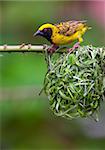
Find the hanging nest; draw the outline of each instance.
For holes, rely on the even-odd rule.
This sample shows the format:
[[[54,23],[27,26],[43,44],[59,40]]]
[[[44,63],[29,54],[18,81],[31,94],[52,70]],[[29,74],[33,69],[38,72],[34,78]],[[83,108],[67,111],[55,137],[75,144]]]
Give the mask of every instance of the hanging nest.
[[[105,48],[97,48],[90,46],[84,46],[79,48],[74,52],[70,54],[69,53],[59,54],[61,55],[55,54],[53,55],[49,63],[50,70],[48,72],[45,77],[44,88],[45,92],[47,95],[50,103],[50,107],[52,111],[53,111],[55,115],[64,117],[70,119],[76,118],[79,117],[85,117],[94,116],[96,120],[98,120],[97,115],[97,110],[98,112],[100,106],[100,102],[104,99],[105,99]]]

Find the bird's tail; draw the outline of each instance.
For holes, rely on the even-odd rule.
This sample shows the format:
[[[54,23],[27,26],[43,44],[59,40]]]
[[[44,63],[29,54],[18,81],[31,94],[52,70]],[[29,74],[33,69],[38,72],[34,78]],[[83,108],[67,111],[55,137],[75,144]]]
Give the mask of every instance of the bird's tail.
[[[82,30],[82,34],[84,34],[86,31],[91,29],[91,27],[89,27],[85,24]]]

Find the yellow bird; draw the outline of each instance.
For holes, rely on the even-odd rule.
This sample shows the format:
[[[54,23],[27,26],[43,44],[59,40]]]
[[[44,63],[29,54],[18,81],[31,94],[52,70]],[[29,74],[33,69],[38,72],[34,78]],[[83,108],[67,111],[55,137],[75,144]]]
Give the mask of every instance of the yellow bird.
[[[35,36],[39,35],[44,37],[52,44],[51,49],[50,47],[48,51],[51,53],[55,52],[56,49],[61,45],[63,45],[71,43],[76,40],[78,40],[78,42],[73,46],[74,47],[69,49],[70,53],[72,51],[79,46],[79,45],[83,40],[83,38],[82,37],[87,30],[88,29],[89,29],[91,28],[86,25],[86,21],[77,21],[73,20],[73,21],[62,22],[58,24],[49,24],[51,23],[44,24],[41,26],[39,28],[35,34],[34,32],[34,36]]]

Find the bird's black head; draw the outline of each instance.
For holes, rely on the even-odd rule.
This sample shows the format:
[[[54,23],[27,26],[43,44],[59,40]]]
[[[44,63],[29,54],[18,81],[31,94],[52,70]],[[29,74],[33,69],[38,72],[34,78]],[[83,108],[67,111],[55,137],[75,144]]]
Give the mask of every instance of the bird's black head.
[[[52,43],[51,39],[52,33],[52,29],[50,28],[45,28],[42,30],[37,30],[36,34],[35,32],[34,35],[35,36],[39,35],[44,37],[49,41]]]

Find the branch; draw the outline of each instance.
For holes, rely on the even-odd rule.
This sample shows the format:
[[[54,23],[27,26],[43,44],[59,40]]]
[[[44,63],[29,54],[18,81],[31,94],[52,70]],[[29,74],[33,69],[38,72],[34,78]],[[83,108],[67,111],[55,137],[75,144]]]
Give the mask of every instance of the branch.
[[[38,53],[42,53],[43,51],[48,49],[49,47],[50,49],[50,46],[45,44],[43,45],[35,45],[27,44],[27,45],[24,43],[20,45],[10,45],[4,44],[6,45],[0,45],[0,53],[10,53],[14,52],[21,53],[27,53],[31,52]],[[56,52],[58,53],[62,53],[66,51],[67,51],[67,49],[68,47],[63,46],[59,48],[58,48]],[[102,47],[98,48],[101,50],[99,51],[104,51],[105,54],[105,47],[100,48]],[[88,44],[87,46],[89,46]]]
[[[23,52],[22,53],[26,52],[30,53],[28,52],[42,53],[44,49],[45,51],[47,49],[51,46],[45,45],[35,45],[27,44],[27,45],[23,43],[24,44],[18,45],[8,45],[4,44],[6,45],[1,45],[0,48],[0,52],[1,52],[5,53],[3,52],[7,53],[11,52],[9,53],[14,52],[19,52],[17,53],[21,52],[19,53]],[[63,49],[57,52],[61,53],[64,52],[64,49]]]
[[[40,53],[48,47],[47,45],[30,45],[32,44],[25,45],[24,43],[20,45],[4,45],[0,46],[0,52],[40,52]]]

